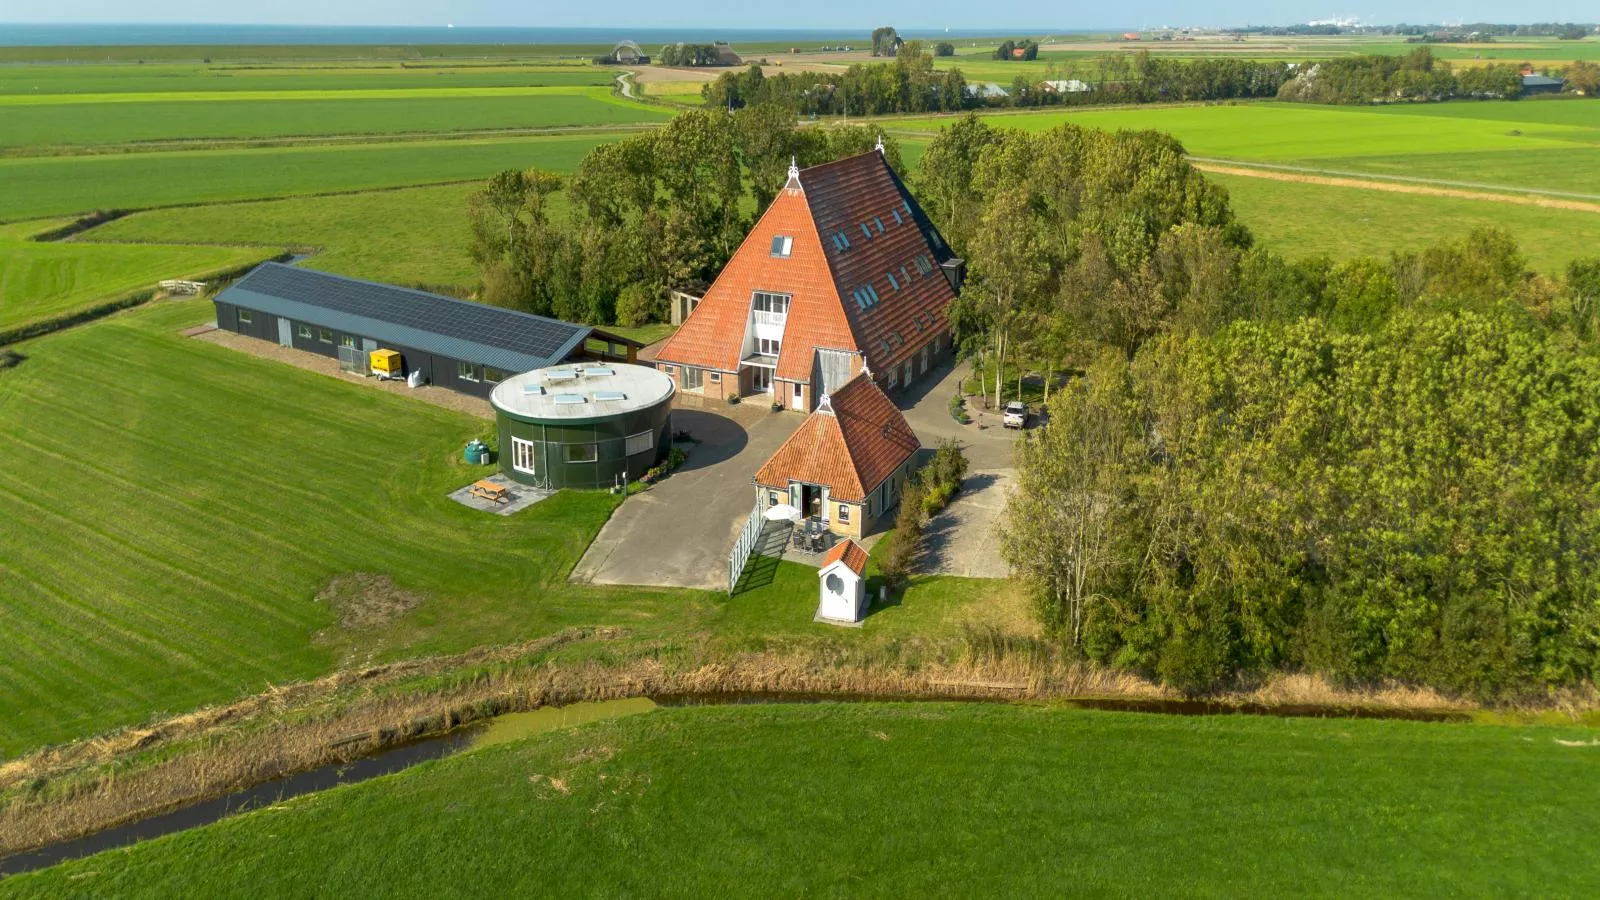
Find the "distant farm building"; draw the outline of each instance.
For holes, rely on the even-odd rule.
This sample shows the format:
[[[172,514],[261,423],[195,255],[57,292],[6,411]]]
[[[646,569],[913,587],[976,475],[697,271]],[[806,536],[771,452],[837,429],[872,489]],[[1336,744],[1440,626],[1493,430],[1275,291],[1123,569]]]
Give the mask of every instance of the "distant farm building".
[[[787,408],[810,412],[820,399],[864,372],[891,391],[910,385],[952,349],[945,309],[959,289],[965,265],[951,251],[879,150],[803,170],[791,166],[787,183],[698,303],[678,301],[692,310],[656,354],[656,366],[675,380],[680,394],[718,400],[755,396]]]
[[[982,82],[978,83],[968,83],[964,88],[965,96],[970,99],[997,100],[1009,97],[1009,92],[997,84],[989,82]]]
[[[653,368],[636,364],[563,364],[520,374],[496,386],[490,399],[496,413],[502,471],[515,481],[547,489],[572,488],[607,488],[633,481],[663,460],[670,448],[669,420],[675,387],[672,380]]]
[[[1538,74],[1522,74],[1522,88],[1524,94],[1560,93],[1563,89],[1565,84],[1564,80]]]
[[[1093,86],[1088,83],[1078,79],[1069,79],[1065,80],[1048,80],[1040,83],[1040,88],[1045,91],[1062,94],[1071,93],[1087,93],[1093,91]]]
[[[641,343],[581,325],[401,287],[357,280],[276,263],[265,263],[222,292],[214,299],[218,328],[339,360],[344,370],[364,375],[374,373],[374,354],[380,354],[384,376],[407,378],[486,398],[496,386],[516,374],[569,361],[633,362]]]
[[[652,59],[634,42],[630,40],[625,40],[618,43],[613,49],[610,55],[610,61],[621,64],[630,65],[648,65]]]

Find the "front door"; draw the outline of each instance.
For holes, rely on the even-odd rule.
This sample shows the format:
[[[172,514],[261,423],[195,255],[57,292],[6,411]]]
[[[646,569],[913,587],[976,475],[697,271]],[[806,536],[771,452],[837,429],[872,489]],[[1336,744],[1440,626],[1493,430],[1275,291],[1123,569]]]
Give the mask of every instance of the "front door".
[[[792,395],[791,408],[798,410],[804,410],[803,386],[801,382],[792,382]]]
[[[756,366],[751,368],[752,374],[752,388],[755,393],[773,393],[773,370],[765,367]]]
[[[286,347],[292,347],[292,322],[288,319],[281,316],[277,318],[278,332],[278,340],[281,346]]]

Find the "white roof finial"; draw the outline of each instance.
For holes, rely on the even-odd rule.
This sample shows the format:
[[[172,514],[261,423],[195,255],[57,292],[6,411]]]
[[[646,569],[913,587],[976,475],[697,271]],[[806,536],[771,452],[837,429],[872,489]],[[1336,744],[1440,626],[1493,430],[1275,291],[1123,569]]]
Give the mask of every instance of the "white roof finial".
[[[795,157],[791,155],[791,164],[788,170],[788,179],[786,185],[786,189],[801,189],[800,179],[799,181],[800,171]]]
[[[885,153],[885,148],[883,136],[880,132],[876,142],[875,150],[881,154]]]

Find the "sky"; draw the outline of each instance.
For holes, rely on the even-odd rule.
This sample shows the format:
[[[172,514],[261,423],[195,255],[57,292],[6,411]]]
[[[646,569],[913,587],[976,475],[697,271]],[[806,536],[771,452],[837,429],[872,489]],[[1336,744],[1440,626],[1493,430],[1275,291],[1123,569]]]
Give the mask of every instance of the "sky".
[[[53,0],[32,3],[8,0],[0,5],[0,22],[97,23],[187,23],[345,25],[575,26],[778,28],[867,28],[888,23],[903,29],[963,28],[990,29],[1025,27],[1033,31],[1187,25],[1286,24],[1331,17],[1355,17],[1376,24],[1458,21],[1558,21],[1600,18],[1600,8],[1591,0],[1547,0],[1529,6],[1477,1],[1400,0],[1386,3],[1373,0],[1128,0],[1118,3],[1042,3],[1037,0],[897,0],[791,0],[758,4],[747,0],[694,0],[688,3],[657,0],[613,0],[591,4],[537,0],[214,0]]]

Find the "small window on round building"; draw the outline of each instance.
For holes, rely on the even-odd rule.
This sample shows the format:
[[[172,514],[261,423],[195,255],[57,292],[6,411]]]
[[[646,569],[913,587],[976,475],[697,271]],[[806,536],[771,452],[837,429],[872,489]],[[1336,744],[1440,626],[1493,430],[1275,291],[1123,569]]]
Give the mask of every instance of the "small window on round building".
[[[829,573],[824,580],[825,587],[831,593],[837,595],[843,595],[844,585],[837,573]]]

